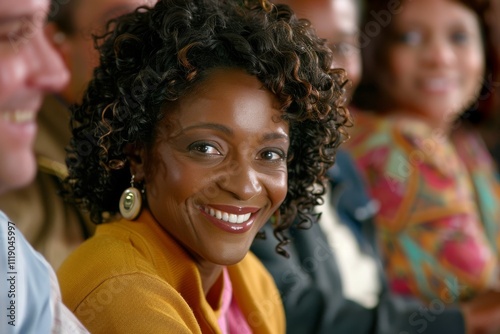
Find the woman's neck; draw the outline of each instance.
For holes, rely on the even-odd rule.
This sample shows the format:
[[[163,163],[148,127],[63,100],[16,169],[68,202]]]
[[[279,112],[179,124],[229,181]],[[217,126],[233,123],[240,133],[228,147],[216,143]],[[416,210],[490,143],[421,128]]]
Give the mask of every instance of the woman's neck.
[[[205,260],[198,260],[196,262],[200,275],[202,283],[202,287],[205,295],[205,297],[221,275],[224,266],[211,263]]]
[[[396,119],[400,119],[413,120],[421,122],[427,124],[431,128],[445,135],[449,135],[453,128],[455,123],[454,122],[457,116],[456,114],[451,115],[442,115],[435,117],[421,113],[415,112],[411,112],[401,109],[392,109],[385,113],[384,112],[384,116],[389,117]]]

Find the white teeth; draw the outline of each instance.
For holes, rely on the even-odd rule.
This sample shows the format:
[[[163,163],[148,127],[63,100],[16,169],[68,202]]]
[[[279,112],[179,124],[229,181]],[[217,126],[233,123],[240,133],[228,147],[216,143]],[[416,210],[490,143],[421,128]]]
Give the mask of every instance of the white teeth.
[[[250,219],[251,213],[248,213],[244,215],[240,215],[239,214],[237,223],[242,223]]]
[[[34,121],[36,117],[36,112],[28,110],[13,110],[11,111],[0,111],[0,119],[1,121],[5,121],[13,123],[21,123]]]
[[[242,215],[232,214],[211,208],[204,208],[205,212],[218,219],[231,223],[241,224],[249,220],[251,215],[251,213],[243,214]]]

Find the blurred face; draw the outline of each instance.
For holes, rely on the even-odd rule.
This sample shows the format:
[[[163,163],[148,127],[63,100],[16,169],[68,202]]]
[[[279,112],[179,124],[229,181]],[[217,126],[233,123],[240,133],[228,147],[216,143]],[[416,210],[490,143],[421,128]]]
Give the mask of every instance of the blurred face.
[[[160,126],[157,142],[149,152],[143,152],[143,165],[138,165],[135,171],[136,179],[145,181],[148,205],[153,215],[166,231],[178,241],[203,268],[206,264],[229,265],[237,263],[246,255],[255,236],[284,200],[287,192],[287,174],[286,155],[289,145],[289,125],[280,118],[279,104],[274,95],[267,91],[257,79],[239,70],[219,69],[210,73],[207,79],[191,94],[181,99]]]
[[[13,188],[23,186],[30,182],[34,176],[36,169],[36,164],[32,148],[33,142],[36,132],[36,114],[39,108],[44,93],[56,91],[62,88],[67,81],[68,75],[59,56],[51,47],[43,33],[43,27],[48,9],[48,0],[18,0],[14,2],[1,0],[0,5],[0,193]]]
[[[56,46],[62,55],[71,75],[69,84],[62,93],[62,95],[68,103],[73,103],[80,102],[88,83],[92,77],[94,68],[99,64],[99,53],[95,50],[92,35],[100,35],[104,33],[107,22],[122,15],[133,11],[138,7],[143,5],[152,6],[157,0],[72,0],[78,2],[74,10],[73,22],[75,33],[70,35],[66,35],[64,39],[60,44]]]
[[[394,35],[388,53],[388,74],[383,83],[383,88],[391,98],[396,109],[419,117],[435,126],[446,125],[471,104],[479,95],[485,64],[479,23],[476,14],[455,0],[420,0],[418,1],[404,1],[401,14],[393,15]]]
[[[356,3],[352,0],[289,0],[284,3],[289,4],[299,18],[307,18],[312,24],[316,30],[318,36],[327,40],[329,46],[332,50],[334,54],[334,67],[340,67],[345,69],[348,77],[352,81],[351,92],[356,87],[359,82],[361,74],[361,60],[359,51],[358,30],[358,17]]]

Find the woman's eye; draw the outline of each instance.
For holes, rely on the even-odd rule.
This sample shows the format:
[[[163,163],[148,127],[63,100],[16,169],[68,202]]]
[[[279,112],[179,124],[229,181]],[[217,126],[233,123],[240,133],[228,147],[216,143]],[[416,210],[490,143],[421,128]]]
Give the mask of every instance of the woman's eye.
[[[266,150],[260,154],[260,158],[263,160],[270,161],[283,161],[285,158],[285,154],[281,151]]]
[[[207,143],[194,143],[189,146],[189,150],[194,152],[197,153],[209,155],[221,155],[220,151],[212,145]]]
[[[464,32],[454,32],[450,37],[451,41],[456,44],[463,44],[467,42],[468,38],[467,34]]]
[[[422,38],[423,38],[421,33],[417,31],[408,31],[408,32],[400,34],[399,35],[397,39],[400,43],[408,45],[417,45],[422,42]]]

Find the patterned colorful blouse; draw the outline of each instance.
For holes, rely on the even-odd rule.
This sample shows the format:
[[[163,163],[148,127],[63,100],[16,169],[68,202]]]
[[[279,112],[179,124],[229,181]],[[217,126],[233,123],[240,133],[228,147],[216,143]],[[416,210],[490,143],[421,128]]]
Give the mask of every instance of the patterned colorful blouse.
[[[468,298],[477,292],[492,286],[499,281],[500,209],[500,190],[491,159],[479,137],[471,132],[463,132],[452,139],[416,120],[391,119],[367,114],[356,114],[356,125],[351,132],[352,137],[347,146],[364,176],[372,196],[381,203],[377,221],[378,236],[391,289],[400,294],[413,295],[429,301],[436,298],[449,304]]]

